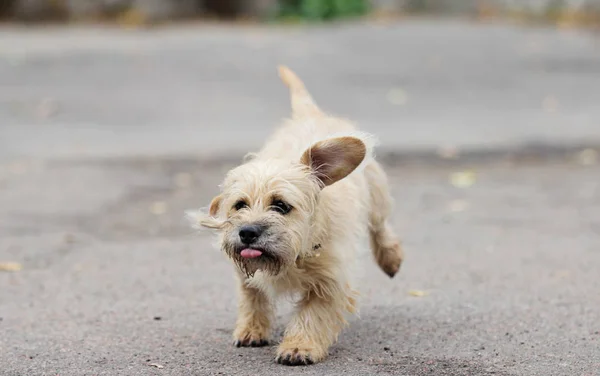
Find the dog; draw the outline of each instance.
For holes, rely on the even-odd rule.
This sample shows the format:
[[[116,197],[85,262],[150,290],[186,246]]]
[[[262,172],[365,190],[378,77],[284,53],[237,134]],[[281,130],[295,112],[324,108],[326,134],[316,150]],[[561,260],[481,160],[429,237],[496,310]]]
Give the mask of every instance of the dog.
[[[338,335],[347,324],[347,315],[356,313],[358,293],[353,284],[352,266],[362,239],[369,239],[371,251],[379,267],[391,278],[399,271],[403,258],[401,245],[389,222],[392,205],[386,174],[372,154],[377,142],[372,135],[359,131],[350,121],[324,113],[317,105],[299,77],[287,66],[279,66],[279,76],[290,90],[292,114],[274,133],[259,152],[246,156],[242,164],[227,173],[218,195],[212,199],[207,210],[196,212],[192,219],[197,228],[214,229],[221,249],[235,265],[239,299],[237,324],[233,334],[236,347],[253,347],[269,345],[277,297],[295,296],[295,312],[276,351],[276,362],[285,365],[307,365],[327,359],[329,347],[337,341]]]

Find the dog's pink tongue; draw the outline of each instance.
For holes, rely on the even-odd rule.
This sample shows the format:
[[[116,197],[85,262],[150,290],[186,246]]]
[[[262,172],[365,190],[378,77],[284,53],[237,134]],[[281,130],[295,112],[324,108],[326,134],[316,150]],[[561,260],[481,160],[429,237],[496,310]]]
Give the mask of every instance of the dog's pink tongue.
[[[246,248],[248,249],[243,249],[240,254],[242,257],[247,258],[254,258],[258,257],[262,255],[262,252],[258,250],[252,249]]]

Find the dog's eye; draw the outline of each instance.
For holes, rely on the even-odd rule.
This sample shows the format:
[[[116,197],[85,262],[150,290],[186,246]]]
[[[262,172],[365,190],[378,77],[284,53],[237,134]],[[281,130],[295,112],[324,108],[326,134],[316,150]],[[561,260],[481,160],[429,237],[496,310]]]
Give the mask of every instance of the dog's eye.
[[[234,205],[234,209],[237,211],[242,209],[248,207],[247,203],[245,201],[241,200],[235,203],[237,204]]]
[[[291,206],[284,202],[280,200],[275,200],[272,204],[272,209],[284,215],[290,212],[292,208]]]

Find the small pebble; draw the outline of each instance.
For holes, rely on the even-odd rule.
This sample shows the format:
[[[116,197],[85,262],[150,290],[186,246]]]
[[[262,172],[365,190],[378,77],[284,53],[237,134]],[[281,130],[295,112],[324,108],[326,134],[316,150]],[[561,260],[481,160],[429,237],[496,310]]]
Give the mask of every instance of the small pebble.
[[[462,200],[454,200],[450,202],[449,207],[450,211],[455,212],[460,212],[464,211],[468,208],[468,204],[466,201]]]
[[[545,112],[552,113],[557,112],[559,107],[559,103],[558,99],[553,96],[549,95],[544,98],[542,102],[542,107]]]
[[[186,188],[190,187],[192,182],[192,178],[191,174],[187,173],[179,173],[175,176],[174,181],[177,187],[182,188]]]
[[[63,239],[64,242],[70,244],[70,243],[74,243],[75,239],[75,238],[72,234],[68,233],[66,234],[64,234]]]
[[[597,163],[599,158],[598,154],[599,154],[596,150],[592,149],[585,149],[578,154],[577,159],[579,164],[589,166],[589,165],[593,165]]]
[[[459,156],[459,150],[457,147],[453,146],[443,146],[438,148],[437,152],[438,156],[444,159],[457,159]]]
[[[166,203],[161,201],[157,201],[152,204],[150,208],[150,211],[152,214],[159,215],[165,214],[167,210],[167,205]]]
[[[402,106],[406,104],[408,100],[408,98],[407,94],[403,89],[399,88],[392,88],[394,89],[390,89],[387,95],[387,99],[391,104],[399,106]]]

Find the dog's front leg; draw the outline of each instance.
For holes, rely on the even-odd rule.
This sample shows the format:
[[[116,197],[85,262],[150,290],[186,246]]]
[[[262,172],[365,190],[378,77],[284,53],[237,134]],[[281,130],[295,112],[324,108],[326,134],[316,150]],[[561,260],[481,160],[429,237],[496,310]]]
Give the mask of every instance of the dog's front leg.
[[[237,277],[238,283],[239,300],[238,307],[238,317],[234,334],[234,344],[238,347],[245,347],[249,346],[254,347],[266,346],[269,342],[272,314],[273,316],[273,308],[269,298],[265,293],[253,287],[247,285],[243,277]]]
[[[335,283],[331,282],[330,286],[319,285],[319,292],[313,290],[307,291],[304,297],[298,304],[298,310],[286,329],[283,340],[277,351],[276,361],[281,364],[290,365],[306,365],[320,362],[328,356],[328,349],[334,343],[345,324],[344,310],[353,310],[354,299]]]

